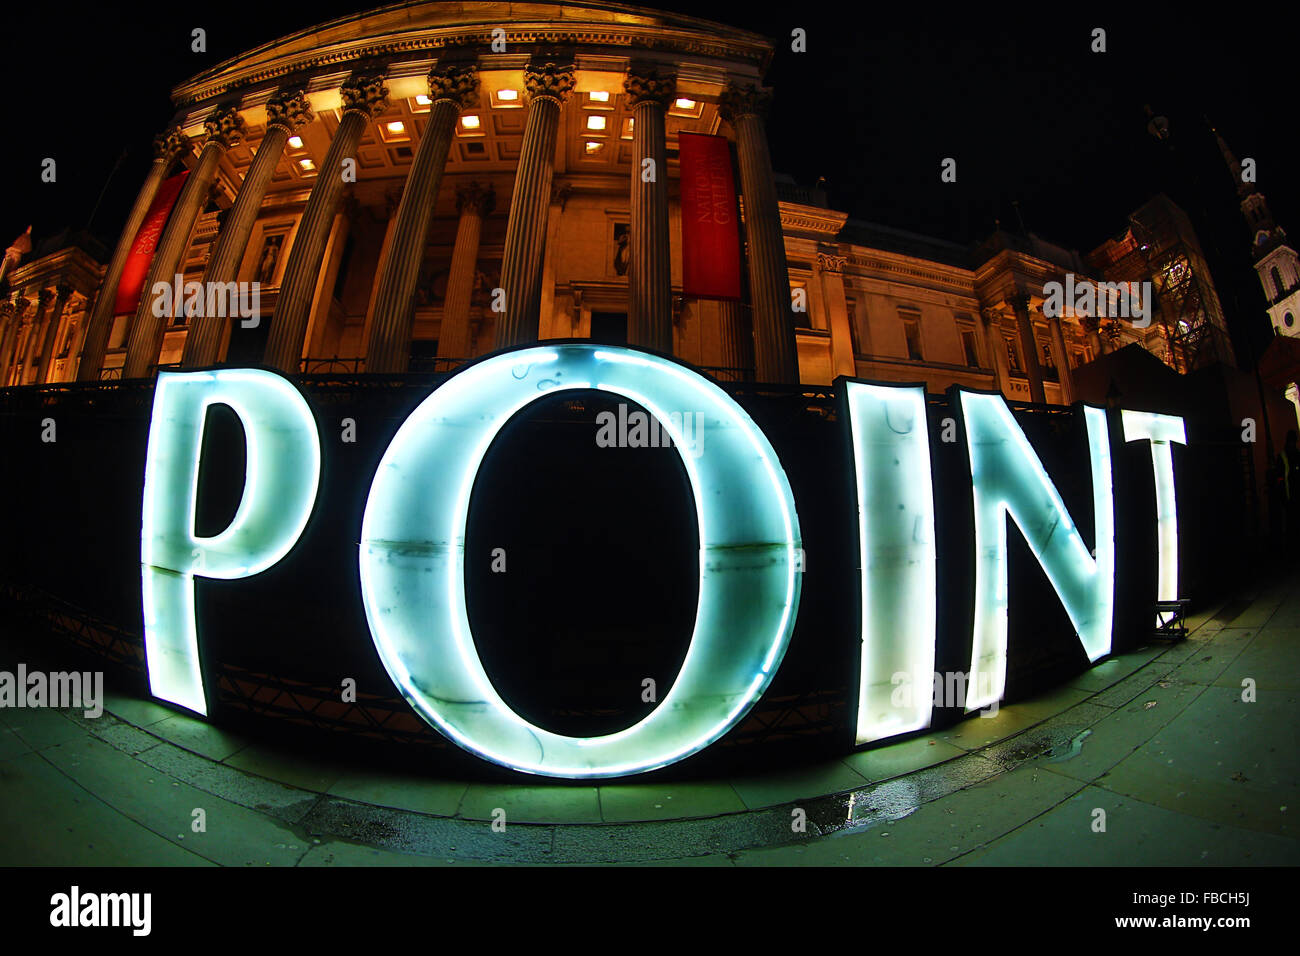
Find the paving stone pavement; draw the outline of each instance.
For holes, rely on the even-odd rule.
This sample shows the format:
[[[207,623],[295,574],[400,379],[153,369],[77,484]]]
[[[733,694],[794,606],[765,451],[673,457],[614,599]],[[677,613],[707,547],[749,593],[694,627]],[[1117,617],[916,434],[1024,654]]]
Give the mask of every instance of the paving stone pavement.
[[[0,709],[0,865],[228,865],[244,866],[463,865],[1295,865],[1300,863],[1298,722],[1300,698],[1300,573],[1197,617],[1189,640],[1114,656],[1052,692],[949,728],[819,765],[712,781],[519,786],[439,780],[320,762],[247,739],[152,702],[108,695],[101,718],[58,710]],[[491,826],[498,809],[506,810],[505,830]],[[14,652],[0,646],[6,669]],[[191,826],[200,812],[206,828]]]

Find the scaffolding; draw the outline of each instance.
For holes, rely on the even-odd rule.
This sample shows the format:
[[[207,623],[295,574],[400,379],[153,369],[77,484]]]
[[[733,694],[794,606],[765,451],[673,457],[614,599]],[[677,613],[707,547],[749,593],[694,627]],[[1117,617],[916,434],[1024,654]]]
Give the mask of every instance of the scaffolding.
[[[1167,355],[1161,357],[1178,372],[1185,373],[1217,363],[1235,365],[1235,357],[1219,300],[1210,276],[1208,265],[1186,215],[1165,197],[1158,197],[1131,215],[1129,232],[1133,238],[1132,250],[1116,263],[1116,272],[1142,272],[1141,276],[1122,276],[1129,281],[1145,279],[1151,282],[1156,304],[1155,318],[1161,323]]]

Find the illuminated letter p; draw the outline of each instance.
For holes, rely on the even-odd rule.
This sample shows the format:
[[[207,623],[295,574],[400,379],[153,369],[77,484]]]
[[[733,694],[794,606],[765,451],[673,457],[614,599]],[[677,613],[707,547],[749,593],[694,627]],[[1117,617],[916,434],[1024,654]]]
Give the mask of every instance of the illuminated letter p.
[[[146,656],[151,691],[155,697],[206,715],[207,706],[198,653],[194,576],[231,580],[254,575],[274,565],[293,547],[305,526],[314,504],[320,473],[320,445],[314,418],[304,398],[286,379],[265,370],[227,369],[186,373],[159,373],[155,394],[146,461],[142,522],[143,601]],[[213,537],[197,537],[194,528],[202,439],[209,405],[228,405],[240,418],[247,441],[245,484],[238,510],[228,528]]]

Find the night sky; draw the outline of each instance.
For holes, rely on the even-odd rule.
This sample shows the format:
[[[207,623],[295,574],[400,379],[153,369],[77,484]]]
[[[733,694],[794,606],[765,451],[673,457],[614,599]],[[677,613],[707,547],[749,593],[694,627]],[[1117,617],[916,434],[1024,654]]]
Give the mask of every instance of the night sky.
[[[1259,182],[1280,225],[1300,231],[1300,203],[1290,160],[1298,154],[1291,33],[1270,14],[1240,6],[1213,15],[1170,3],[1136,13],[1130,6],[1080,13],[1053,5],[980,4],[973,12],[953,13],[931,4],[906,4],[891,14],[876,3],[767,5],[699,2],[655,5],[744,27],[774,39],[777,51],[768,79],[777,94],[769,132],[775,168],[808,185],[825,176],[833,206],[859,218],[962,243],[985,238],[999,219],[1004,229],[1029,231],[1084,253],[1123,230],[1128,213],[1162,190],[1188,210],[1206,248],[1230,323],[1267,342],[1268,326],[1231,180],[1205,123],[1215,123],[1238,155],[1257,159]],[[67,226],[84,228],[102,188],[108,188],[89,228],[111,245],[150,163],[152,138],[170,119],[169,89],[191,75],[268,40],[361,8],[357,2],[286,3],[268,0],[251,6],[140,3],[131,7],[50,2],[7,8],[1,46],[11,92],[10,137],[0,163],[8,187],[0,211],[0,243],[6,244],[30,223],[37,241]],[[1175,149],[1159,144],[1146,132],[1145,104],[1169,118]],[[50,155],[58,161],[58,182],[40,182],[41,160]],[[1108,53],[1090,53],[1092,28],[1106,28]],[[790,35],[795,26],[807,30],[807,53],[791,52]],[[940,182],[942,158],[957,159],[957,184]],[[190,52],[192,28],[207,29],[208,52]],[[242,23],[227,19],[230,11],[248,10]]]

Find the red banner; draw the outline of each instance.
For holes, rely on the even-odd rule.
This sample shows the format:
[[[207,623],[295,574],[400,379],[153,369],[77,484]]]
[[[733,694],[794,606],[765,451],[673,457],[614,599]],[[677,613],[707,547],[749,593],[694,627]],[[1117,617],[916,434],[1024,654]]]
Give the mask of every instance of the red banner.
[[[180,190],[189,172],[184,171],[166,180],[160,185],[143,223],[136,235],[119,281],[115,296],[114,315],[135,314],[156,247]],[[169,275],[168,282],[173,280]]]
[[[741,296],[739,236],[737,218],[737,204],[728,139],[722,136],[688,133],[679,133],[679,150],[681,186],[683,277],[683,292],[685,296],[708,299],[739,300]]]

